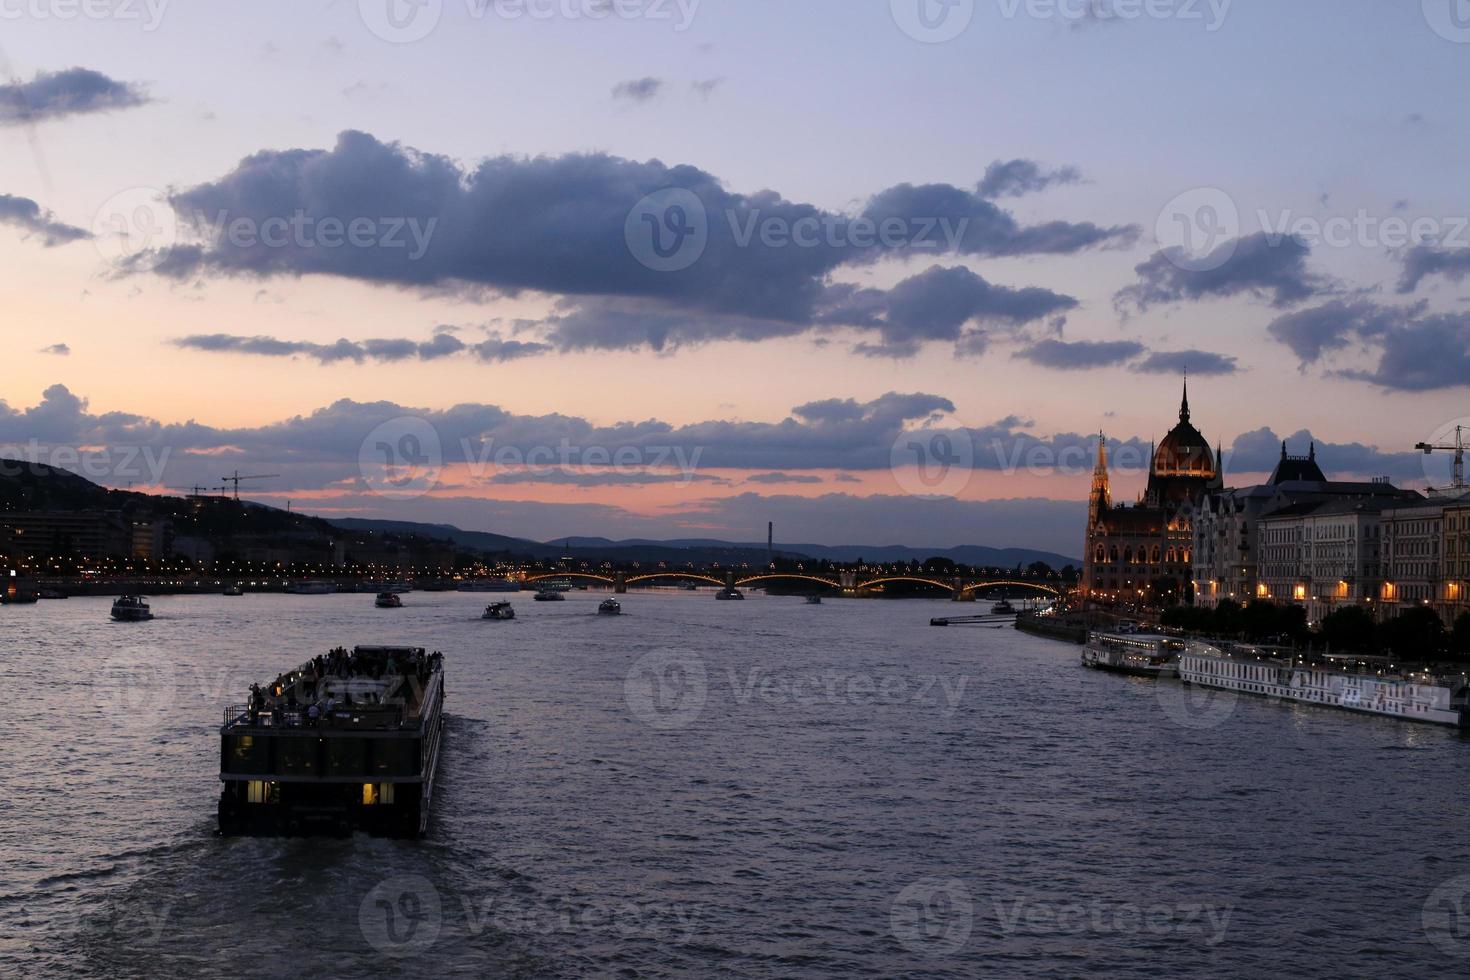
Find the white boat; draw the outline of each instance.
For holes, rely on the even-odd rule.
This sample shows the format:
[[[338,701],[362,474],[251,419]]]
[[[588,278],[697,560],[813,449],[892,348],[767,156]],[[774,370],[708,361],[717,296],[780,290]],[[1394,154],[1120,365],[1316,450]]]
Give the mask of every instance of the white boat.
[[[115,600],[111,609],[111,617],[115,620],[125,622],[137,622],[151,620],[153,616],[150,606],[143,598],[136,596],[124,595]]]
[[[331,594],[336,591],[335,587],[331,582],[317,581],[298,581],[290,584],[286,590],[287,594],[298,595],[322,595]]]
[[[1470,727],[1470,675],[1426,669],[1413,671],[1399,665],[1352,658],[1310,657],[1267,648],[1190,643],[1180,658],[1179,676],[1184,683],[1414,721],[1465,728]]]
[[[617,600],[609,598],[600,603],[598,610],[599,615],[615,616],[621,615],[622,609],[621,605]]]
[[[1082,664],[1088,668],[1134,676],[1161,679],[1179,677],[1179,659],[1186,646],[1183,641],[1159,635],[1103,633],[1091,633],[1082,653]]]
[[[515,610],[510,602],[497,602],[488,605],[482,618],[487,620],[506,621],[515,620]]]
[[[378,595],[375,601],[376,608],[394,609],[399,608],[403,606],[400,596],[391,592],[383,592]]]

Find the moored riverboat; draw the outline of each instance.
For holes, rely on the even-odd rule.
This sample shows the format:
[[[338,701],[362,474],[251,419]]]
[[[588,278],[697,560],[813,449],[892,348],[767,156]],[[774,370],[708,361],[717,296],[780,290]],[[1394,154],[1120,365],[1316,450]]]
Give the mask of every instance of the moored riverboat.
[[[1368,659],[1302,655],[1275,649],[1242,645],[1191,643],[1180,658],[1179,676],[1185,683],[1313,705],[1461,728],[1470,728],[1470,674],[1426,666],[1417,669],[1393,662]]]
[[[1133,676],[1161,679],[1178,677],[1179,657],[1186,647],[1183,641],[1160,635],[1142,634],[1091,633],[1082,653],[1082,665],[1093,669]]]

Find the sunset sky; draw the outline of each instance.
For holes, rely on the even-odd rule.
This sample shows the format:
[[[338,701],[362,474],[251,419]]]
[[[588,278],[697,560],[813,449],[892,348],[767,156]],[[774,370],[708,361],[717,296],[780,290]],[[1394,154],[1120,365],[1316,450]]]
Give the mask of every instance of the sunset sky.
[[[1470,423],[1470,204],[1464,191],[1470,136],[1458,106],[1470,80],[1470,22],[1450,17],[1455,0],[1180,0],[1176,3],[1059,0],[464,0],[98,0],[87,17],[62,0],[0,0],[0,299],[6,344],[0,455],[32,454],[121,487],[215,486],[228,471],[281,475],[252,485],[251,499],[332,516],[389,516],[543,539],[570,535],[762,539],[769,519],[787,542],[1031,546],[1076,555],[1097,432],[1137,461],[1174,422],[1186,367],[1195,425],[1224,447],[1231,484],[1269,470],[1284,438],[1335,476],[1391,476],[1407,487],[1443,479],[1448,462],[1414,455],[1412,445]],[[949,471],[916,471],[913,444],[949,454]],[[1117,477],[1124,497],[1143,484],[1137,466]]]

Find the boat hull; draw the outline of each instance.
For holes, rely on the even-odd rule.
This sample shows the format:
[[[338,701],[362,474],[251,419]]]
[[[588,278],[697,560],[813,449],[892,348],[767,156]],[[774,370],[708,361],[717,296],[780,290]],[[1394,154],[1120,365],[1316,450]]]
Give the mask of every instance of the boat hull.
[[[1083,650],[1082,659],[1083,665],[1091,669],[1127,676],[1157,679],[1173,679],[1179,676],[1177,663],[1155,664],[1148,658],[1118,654],[1113,652],[1088,648]]]

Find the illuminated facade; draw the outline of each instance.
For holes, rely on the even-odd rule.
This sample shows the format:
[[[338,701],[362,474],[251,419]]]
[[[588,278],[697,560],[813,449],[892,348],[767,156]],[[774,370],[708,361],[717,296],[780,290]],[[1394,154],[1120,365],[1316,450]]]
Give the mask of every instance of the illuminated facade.
[[[1186,385],[1177,423],[1152,454],[1147,485],[1141,499],[1131,506],[1112,505],[1106,438],[1100,441],[1090,500],[1085,546],[1083,590],[1088,597],[1100,601],[1133,601],[1148,595],[1185,601],[1189,594],[1195,512],[1202,496],[1223,486],[1216,455],[1192,423]]]

